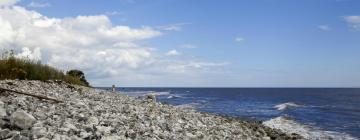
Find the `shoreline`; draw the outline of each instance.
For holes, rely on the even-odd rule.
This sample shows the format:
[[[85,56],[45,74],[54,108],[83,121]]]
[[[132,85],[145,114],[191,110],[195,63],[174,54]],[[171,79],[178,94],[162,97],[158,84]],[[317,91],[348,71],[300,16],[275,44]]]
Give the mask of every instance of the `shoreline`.
[[[226,138],[233,139],[303,139],[300,135],[296,134],[289,135],[278,130],[267,127],[257,120],[234,117],[183,109],[170,105],[160,103],[155,101],[152,97],[144,99],[139,99],[125,95],[98,89],[72,85],[62,82],[56,82],[52,81],[46,82],[35,81],[1,80],[0,87],[54,98],[64,101],[61,103],[56,103],[46,100],[40,100],[33,97],[0,91],[0,117],[2,118],[0,124],[0,139],[7,138],[42,139],[42,140],[53,139],[152,139],[211,139],[218,138],[222,139]]]

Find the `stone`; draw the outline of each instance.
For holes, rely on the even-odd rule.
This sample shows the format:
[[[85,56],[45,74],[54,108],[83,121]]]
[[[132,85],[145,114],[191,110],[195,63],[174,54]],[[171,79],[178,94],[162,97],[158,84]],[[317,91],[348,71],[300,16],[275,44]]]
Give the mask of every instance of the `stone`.
[[[32,134],[34,138],[40,138],[46,135],[47,133],[47,129],[44,127],[33,127],[31,131]]]
[[[9,135],[11,131],[8,129],[3,129],[5,130],[1,130],[0,133],[0,139],[6,139],[11,137],[11,135]]]
[[[0,119],[0,129],[1,127],[5,127],[9,126],[8,122],[4,120]]]
[[[5,107],[4,109],[5,105],[1,100],[0,102],[0,118],[2,118],[6,116],[7,116],[6,110]]]
[[[71,130],[77,130],[77,127],[71,123],[69,122],[65,122],[64,127],[65,128],[67,128]]]
[[[70,138],[68,136],[64,135],[62,135],[56,134],[53,138],[53,140],[70,140]]]
[[[149,102],[156,102],[156,96],[151,94],[148,94],[145,96],[145,100]]]
[[[87,123],[91,125],[95,125],[99,124],[99,119],[98,121],[97,117],[91,116],[93,117],[89,117],[87,121],[89,122]]]
[[[43,137],[41,138],[35,139],[38,140],[51,140],[45,137]]]
[[[18,134],[14,136],[10,139],[15,140],[29,140],[29,138],[21,135],[19,134]]]
[[[31,128],[34,123],[35,123],[36,119],[31,115],[22,110],[17,110],[19,111],[14,112],[11,116],[10,120],[12,125],[18,127],[22,129],[27,129]]]
[[[101,134],[106,135],[108,135],[112,132],[110,131],[114,128],[102,126],[96,126],[97,131]]]
[[[91,137],[92,134],[87,132],[82,131],[81,133],[80,131],[80,136],[83,140],[84,139]]]
[[[127,139],[119,136],[105,136],[107,137],[102,137],[101,140],[120,140]]]

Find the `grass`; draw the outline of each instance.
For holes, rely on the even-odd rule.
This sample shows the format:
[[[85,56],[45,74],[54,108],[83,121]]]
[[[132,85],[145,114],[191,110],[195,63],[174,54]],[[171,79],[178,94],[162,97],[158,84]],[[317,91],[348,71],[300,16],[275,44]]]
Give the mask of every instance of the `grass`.
[[[40,61],[36,61],[25,58],[19,58],[15,57],[14,52],[15,51],[6,51],[1,55],[0,64],[0,80],[10,79],[29,80],[39,80],[43,81],[52,80],[61,80],[71,84],[83,85],[84,86],[89,86],[87,82],[85,82],[78,77],[71,76],[66,74],[62,71],[48,65],[44,64],[43,65]]]

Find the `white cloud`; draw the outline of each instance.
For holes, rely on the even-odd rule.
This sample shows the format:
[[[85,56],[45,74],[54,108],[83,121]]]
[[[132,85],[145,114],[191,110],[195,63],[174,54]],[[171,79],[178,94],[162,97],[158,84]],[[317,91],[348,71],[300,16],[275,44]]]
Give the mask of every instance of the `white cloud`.
[[[202,72],[206,71],[210,71],[215,70],[210,68],[214,67],[220,67],[230,64],[226,62],[217,63],[205,62],[195,62],[191,61],[189,62],[175,61],[168,65],[167,64],[165,70],[170,71],[176,73],[191,73],[191,71],[198,70],[202,70]]]
[[[74,68],[83,70],[92,84],[97,85],[109,85],[115,83],[120,79],[125,84],[141,80],[145,83],[151,83],[151,79],[171,79],[175,74],[190,75],[196,72],[203,74],[209,66],[213,68],[211,72],[217,67],[222,66],[222,63],[218,63],[190,60],[175,60],[169,56],[160,53],[155,49],[148,46],[140,45],[142,40],[151,39],[163,35],[161,32],[150,27],[132,28],[128,26],[120,25],[114,25],[106,15],[81,16],[61,18],[53,18],[45,16],[35,11],[31,11],[19,6],[13,6],[5,8],[0,8],[0,49],[13,49],[18,52],[17,57],[27,57],[31,59],[41,60],[42,62],[64,70],[74,69]],[[170,55],[179,55],[180,53],[175,50],[169,52]],[[175,72],[175,68],[181,68]],[[186,72],[188,73],[180,73],[180,71]]]
[[[0,7],[3,6],[10,6],[15,4],[16,3],[20,1],[21,0],[0,0]]]
[[[192,49],[198,48],[198,46],[191,44],[184,44],[179,47],[183,48]]]
[[[156,27],[161,30],[170,31],[181,31],[183,26],[186,25],[192,24],[190,23],[174,23],[176,24],[172,24],[160,26]]]
[[[244,38],[240,37],[236,37],[235,40],[235,42],[241,42],[245,40]]]
[[[177,56],[182,54],[176,50],[171,50],[167,52],[166,55],[169,56]]]
[[[328,31],[332,30],[330,26],[328,25],[319,25],[318,27],[319,29],[324,31]]]
[[[344,18],[347,23],[354,29],[359,30],[360,28],[360,16],[345,16]]]
[[[16,57],[21,58],[25,58],[33,60],[41,60],[41,54],[40,49],[39,47],[35,48],[32,52],[29,48],[25,47],[23,49],[22,47],[22,52],[16,55]]]
[[[28,4],[28,7],[38,8],[42,8],[52,6],[48,3],[41,3],[32,1],[32,2]]]

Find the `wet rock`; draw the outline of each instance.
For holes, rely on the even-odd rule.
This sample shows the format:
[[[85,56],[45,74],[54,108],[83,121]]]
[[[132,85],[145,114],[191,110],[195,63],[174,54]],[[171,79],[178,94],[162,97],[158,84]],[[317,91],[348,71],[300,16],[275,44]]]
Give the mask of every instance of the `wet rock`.
[[[31,115],[22,110],[19,110],[15,112],[11,115],[11,124],[14,126],[18,127],[22,129],[27,129],[31,128],[34,123],[35,123],[36,119]]]

